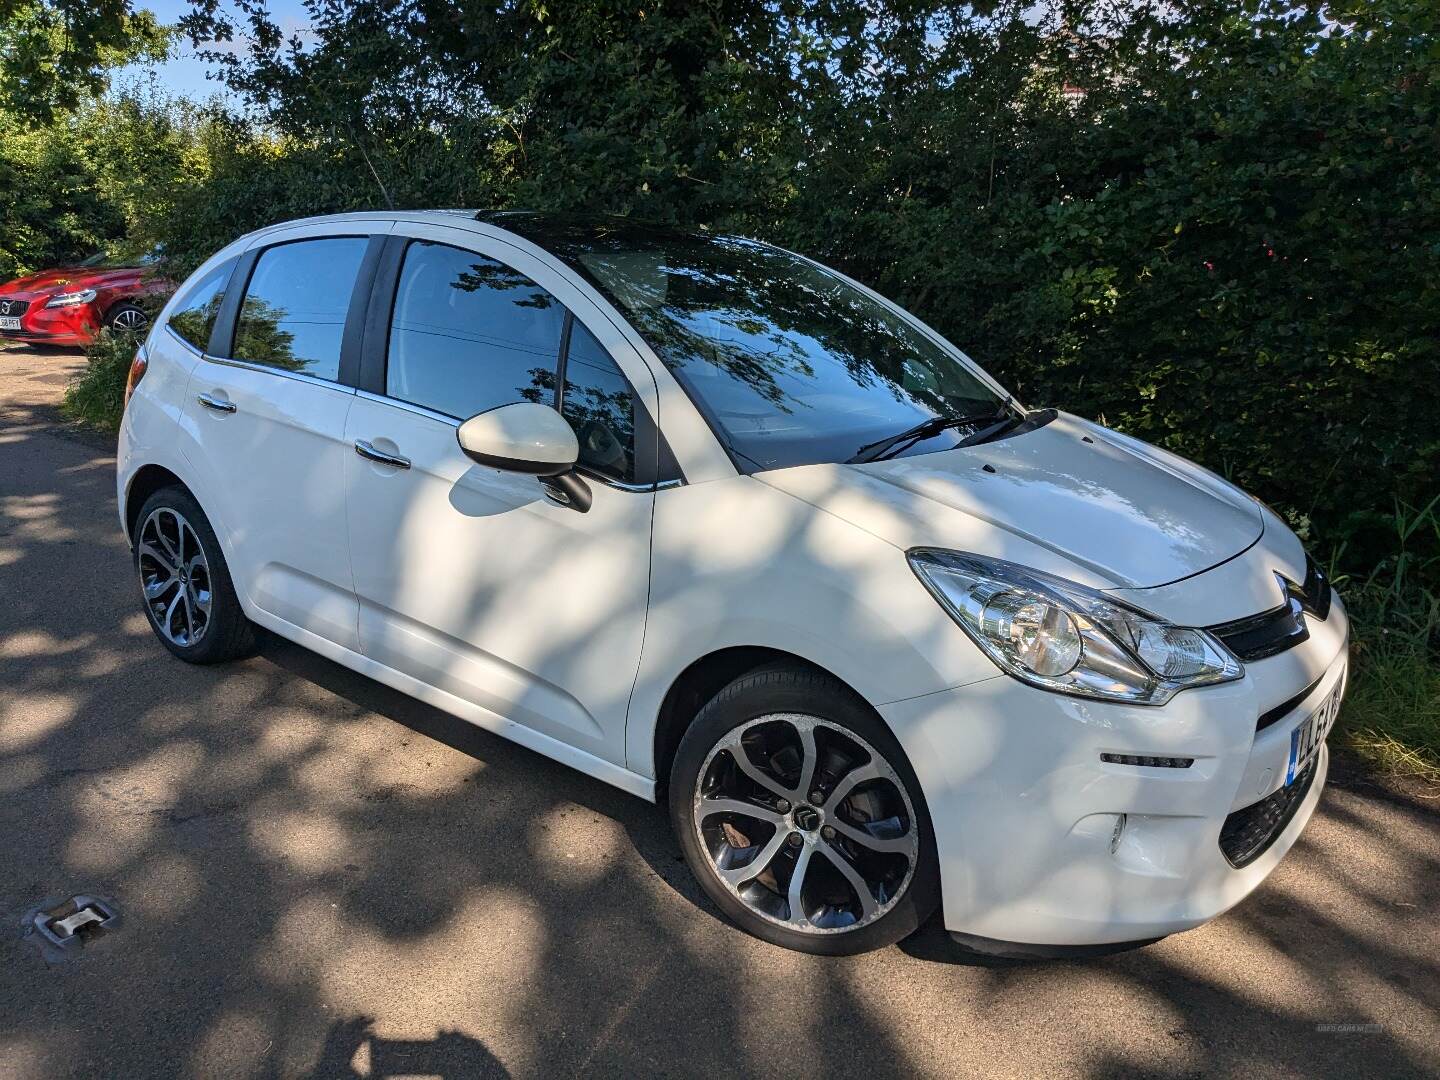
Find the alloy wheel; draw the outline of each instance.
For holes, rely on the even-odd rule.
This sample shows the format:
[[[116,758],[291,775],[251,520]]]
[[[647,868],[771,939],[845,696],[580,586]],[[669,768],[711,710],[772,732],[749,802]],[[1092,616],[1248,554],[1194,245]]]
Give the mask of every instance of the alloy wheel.
[[[145,602],[158,629],[174,645],[185,648],[198,644],[209,625],[213,601],[211,575],[203,549],[192,526],[182,514],[169,507],[159,507],[147,517],[139,533],[137,560]]]
[[[845,933],[874,922],[892,909],[913,878],[920,851],[918,818],[900,776],[880,752],[847,728],[813,716],[786,713],[763,716],[729,731],[711,750],[703,766],[693,802],[693,825],[718,881],[756,915],[785,928],[811,934]]]
[[[129,332],[137,332],[143,329],[148,323],[148,319],[144,312],[137,308],[130,307],[122,309],[114,314],[111,319],[111,326],[118,330]]]

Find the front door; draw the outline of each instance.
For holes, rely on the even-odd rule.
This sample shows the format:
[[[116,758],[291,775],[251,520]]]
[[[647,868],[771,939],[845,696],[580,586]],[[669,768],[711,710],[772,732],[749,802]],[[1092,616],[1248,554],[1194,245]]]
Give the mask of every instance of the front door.
[[[640,657],[648,591],[653,490],[635,490],[636,412],[644,407],[611,357],[555,296],[511,265],[472,250],[419,239],[409,241],[399,267],[385,353],[383,394],[357,394],[346,428],[350,539],[362,651],[377,662],[450,695],[445,703],[476,722],[573,761],[555,741],[617,765],[624,761],[624,720]],[[595,500],[587,514],[554,503],[535,478],[478,466],[462,454],[455,435],[459,422],[475,413],[514,401],[560,402],[579,437]]]

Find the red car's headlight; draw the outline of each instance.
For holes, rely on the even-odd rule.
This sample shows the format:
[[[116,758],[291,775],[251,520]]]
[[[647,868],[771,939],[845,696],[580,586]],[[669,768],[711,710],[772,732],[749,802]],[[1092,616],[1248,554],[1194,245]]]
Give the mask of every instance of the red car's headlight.
[[[98,292],[94,289],[86,289],[58,294],[49,299],[45,304],[45,308],[61,308],[87,304],[96,298]]]

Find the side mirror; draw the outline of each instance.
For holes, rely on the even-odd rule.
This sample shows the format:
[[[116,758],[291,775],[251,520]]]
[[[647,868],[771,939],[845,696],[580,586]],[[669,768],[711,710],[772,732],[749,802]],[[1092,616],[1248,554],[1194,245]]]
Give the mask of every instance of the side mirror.
[[[462,450],[470,459],[483,466],[537,476],[555,501],[583,512],[589,509],[592,497],[588,487],[573,471],[579,455],[578,439],[567,421],[553,407],[533,402],[519,402],[496,407],[471,417],[458,427],[457,440]]]
[[[552,407],[532,402],[519,402],[496,407],[471,417],[458,427],[457,438],[462,451],[479,465],[544,477],[559,475],[572,469],[578,459],[579,449],[577,437],[567,421]]]

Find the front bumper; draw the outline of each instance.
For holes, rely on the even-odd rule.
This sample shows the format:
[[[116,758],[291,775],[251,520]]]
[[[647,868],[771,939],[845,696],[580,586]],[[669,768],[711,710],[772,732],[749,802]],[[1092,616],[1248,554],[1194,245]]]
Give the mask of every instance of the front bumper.
[[[881,707],[919,776],[936,835],[946,929],[977,938],[1037,945],[1082,946],[1152,939],[1200,925],[1236,904],[1258,886],[1292,847],[1317,805],[1328,768],[1328,751],[1322,747],[1309,787],[1262,853],[1238,870],[1221,851],[1220,834],[1228,815],[1274,794],[1285,782],[1291,731],[1345,678],[1349,622],[1338,596],[1325,622],[1310,621],[1310,640],[1284,653],[1247,665],[1245,678],[1233,683],[1184,691],[1162,708],[1128,706],[1045,693],[1005,676]],[[1104,762],[1101,754],[1193,760],[1187,768]],[[1311,686],[1284,716],[1257,732],[1257,719]]]
[[[0,330],[0,338],[11,341],[55,345],[87,345],[93,341],[101,322],[100,312],[90,303],[71,307],[50,309],[43,306],[44,297],[32,302],[30,309],[20,317],[21,329]]]

